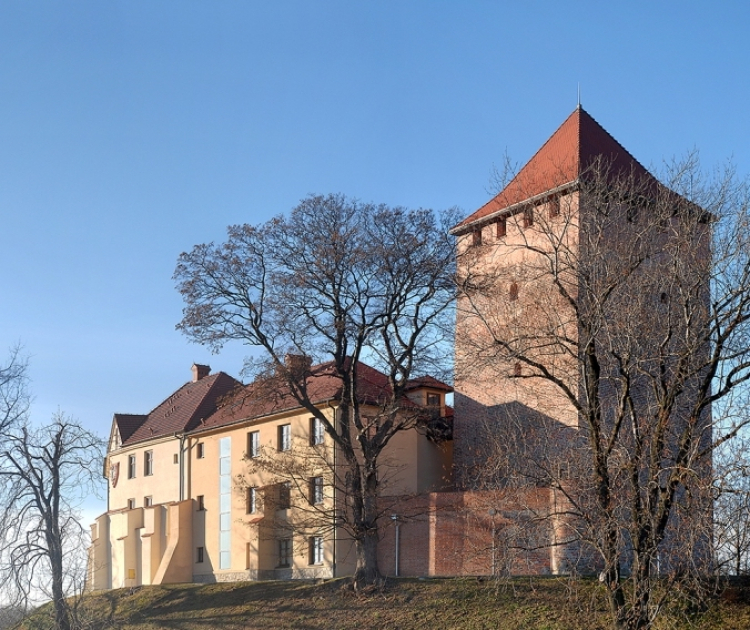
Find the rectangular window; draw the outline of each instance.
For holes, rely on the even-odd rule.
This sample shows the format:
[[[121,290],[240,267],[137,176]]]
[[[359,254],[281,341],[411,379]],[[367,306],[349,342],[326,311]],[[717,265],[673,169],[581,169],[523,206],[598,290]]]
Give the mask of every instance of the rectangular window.
[[[204,495],[199,495],[196,497],[197,507],[197,511],[204,511],[205,509],[204,499]]]
[[[560,199],[558,196],[554,196],[548,203],[548,207],[549,217],[552,218],[556,217],[560,215]]]
[[[279,483],[277,491],[278,493],[277,509],[282,510],[289,509],[291,502],[291,482],[284,482],[280,484]]]
[[[246,489],[246,514],[255,514],[258,508],[257,501],[258,497],[257,492],[257,488],[251,487]]]
[[[204,547],[200,546],[198,548],[197,546],[196,561],[198,563],[203,563],[204,561]]]
[[[252,431],[247,434],[247,456],[250,458],[254,458],[260,455],[260,431]]]
[[[472,233],[472,245],[474,246],[478,246],[482,244],[482,231],[480,227],[479,229],[475,229]]]
[[[499,238],[506,236],[507,231],[507,227],[506,218],[504,217],[497,221],[496,226],[496,237]]]
[[[149,450],[144,452],[144,476],[149,476],[153,474],[153,450]]]
[[[153,505],[153,501],[151,496],[147,496],[145,497],[144,498],[144,507],[150,507]]]
[[[292,553],[292,540],[288,538],[279,540],[279,558],[278,567],[288,567],[291,565]]]
[[[310,496],[310,503],[314,505],[321,504],[324,499],[324,490],[323,477],[312,477],[309,482]]]
[[[320,419],[314,417],[310,419],[310,445],[319,445],[324,443],[325,435],[325,431],[323,423]]]
[[[173,456],[173,462],[174,464],[178,464],[179,460],[179,457],[177,453],[176,452]]]
[[[128,455],[128,478],[130,479],[135,478],[136,474],[136,455]]]
[[[427,393],[426,399],[428,407],[438,407],[441,405],[440,394],[432,393]]]
[[[288,424],[278,426],[278,451],[287,451],[291,449],[291,426],[292,425]]]
[[[309,537],[309,565],[318,565],[323,564],[323,538],[319,536]]]
[[[131,498],[127,500],[127,505],[129,510],[135,509],[135,499],[133,498]]]
[[[523,212],[523,227],[528,228],[532,226],[534,222],[534,218],[533,209],[528,209]]]
[[[196,458],[200,459],[205,457],[205,446],[203,442],[197,444],[196,451]]]

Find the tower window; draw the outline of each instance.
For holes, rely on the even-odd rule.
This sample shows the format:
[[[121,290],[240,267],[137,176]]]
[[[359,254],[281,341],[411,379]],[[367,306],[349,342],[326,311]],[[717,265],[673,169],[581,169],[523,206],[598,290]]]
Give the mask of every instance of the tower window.
[[[497,221],[496,226],[496,237],[499,238],[506,236],[507,230],[507,224],[505,216]]]
[[[512,282],[509,288],[509,298],[512,302],[518,299],[518,285],[516,282]]]
[[[549,200],[548,205],[548,213],[550,218],[556,217],[560,215],[560,199],[558,196],[554,196]]]

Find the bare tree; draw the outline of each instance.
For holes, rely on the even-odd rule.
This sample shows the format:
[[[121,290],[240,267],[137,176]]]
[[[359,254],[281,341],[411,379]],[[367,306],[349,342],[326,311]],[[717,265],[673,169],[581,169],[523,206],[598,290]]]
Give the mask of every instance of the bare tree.
[[[82,592],[85,578],[86,545],[85,533],[79,521],[78,507],[90,493],[100,490],[103,444],[100,439],[69,418],[58,413],[50,424],[36,429],[24,424],[6,437],[0,450],[0,496],[4,511],[0,515],[0,587],[5,594],[13,594],[17,602],[27,603],[44,596],[52,599],[55,615],[55,628],[62,630],[74,628],[67,596]]]
[[[748,436],[743,432],[737,439],[719,449],[714,458],[715,473],[714,489],[715,493],[714,514],[715,527],[714,532],[714,546],[717,569],[722,575],[750,576],[750,461],[748,450]]]
[[[473,372],[507,385],[510,394],[484,410],[497,431],[507,431],[501,476],[551,488],[553,496],[547,515],[558,544],[593,557],[609,600],[614,625],[619,628],[648,628],[676,588],[665,587],[664,578],[684,580],[710,572],[712,451],[735,436],[747,422],[746,416],[718,414],[720,404],[750,378],[750,196],[746,182],[737,182],[731,171],[704,180],[693,156],[671,167],[662,185],[650,176],[616,169],[600,158],[574,182],[532,203],[518,204],[498,219],[509,235],[489,244],[466,234],[458,269],[462,288],[458,308],[462,351],[457,353],[457,375]]]
[[[29,404],[27,368],[27,362],[21,352],[20,346],[16,346],[10,349],[8,358],[6,363],[0,367],[0,436],[4,435],[8,430],[26,418]]]
[[[260,226],[230,226],[224,245],[199,245],[181,255],[174,275],[186,304],[178,329],[194,340],[218,350],[227,341],[236,340],[260,348],[262,358],[248,363],[250,371],[259,376],[280,378],[295,401],[321,422],[336,446],[346,469],[344,489],[350,505],[351,529],[357,552],[356,585],[370,584],[380,576],[377,563],[379,474],[382,452],[394,435],[414,424],[402,421],[401,409],[410,379],[443,361],[453,299],[454,251],[448,228],[456,218],[455,213],[436,214],[428,210],[413,211],[359,203],[338,195],[306,197],[288,217],[280,216]],[[334,377],[340,381],[340,401],[334,422],[316,406],[306,370],[284,362],[286,355],[302,355],[316,362],[329,362]],[[370,427],[361,405],[365,397],[358,375],[362,358],[387,375],[388,388],[382,391],[380,423]]]

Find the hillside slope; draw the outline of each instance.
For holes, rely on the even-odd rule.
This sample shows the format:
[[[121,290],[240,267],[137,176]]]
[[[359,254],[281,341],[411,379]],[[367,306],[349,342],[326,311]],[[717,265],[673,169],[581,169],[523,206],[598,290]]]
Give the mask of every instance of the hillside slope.
[[[86,598],[80,613],[88,629],[149,630],[165,629],[184,630],[279,630],[288,628],[298,630],[443,630],[466,629],[593,630],[607,627],[606,609],[597,583],[552,579],[517,579],[496,583],[465,579],[440,579],[428,580],[402,579],[388,581],[384,589],[364,596],[355,595],[342,580],[318,583],[297,581],[289,582],[249,582],[206,585],[175,585],[121,590],[99,593]],[[715,600],[707,612],[686,617],[683,613],[668,615],[658,627],[665,629],[689,627],[704,630],[732,629],[745,630],[750,627],[750,588],[732,587]],[[20,626],[23,630],[34,630],[51,627],[43,609]]]

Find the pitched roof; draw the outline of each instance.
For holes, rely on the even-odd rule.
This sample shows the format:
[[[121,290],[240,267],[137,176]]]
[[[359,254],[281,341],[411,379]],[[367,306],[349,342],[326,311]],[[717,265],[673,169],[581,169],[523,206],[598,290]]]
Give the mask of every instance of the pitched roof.
[[[121,433],[122,444],[125,446],[146,440],[194,429],[205,419],[215,412],[220,400],[242,383],[223,372],[219,372],[196,381],[186,383],[145,416],[125,414],[115,414],[115,421],[119,426],[124,426],[129,433],[127,437]]]
[[[490,201],[453,228],[452,232],[457,234],[467,231],[470,225],[522,202],[577,182],[580,176],[599,159],[606,160],[613,174],[625,173],[655,181],[652,175],[616,140],[592,117],[579,105],[504,189]]]
[[[258,380],[240,390],[212,415],[205,420],[198,429],[207,430],[239,422],[300,408],[285,382],[270,378]],[[333,362],[328,362],[311,367],[306,378],[307,395],[313,404],[319,404],[329,401],[339,401],[342,394],[342,382],[335,374]],[[381,404],[388,401],[391,389],[386,375],[362,362],[357,362],[357,375],[358,389],[360,403]],[[450,387],[431,377],[422,377],[427,379],[425,386],[441,388],[450,391]],[[417,406],[405,397],[401,402],[402,406]]]
[[[137,414],[124,414],[116,413],[114,416],[114,421],[119,433],[121,442],[124,442],[129,439],[132,435],[145,421],[148,417],[147,415]]]
[[[422,388],[428,388],[441,390],[447,392],[454,390],[451,386],[429,375],[426,375],[409,380],[407,384],[407,389],[412,390]]]

